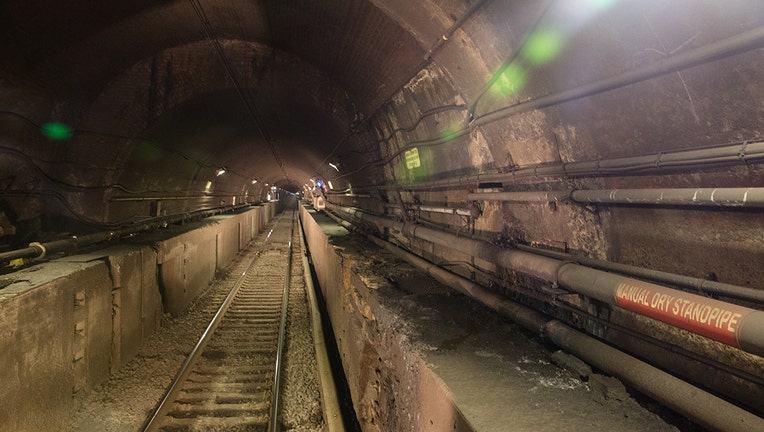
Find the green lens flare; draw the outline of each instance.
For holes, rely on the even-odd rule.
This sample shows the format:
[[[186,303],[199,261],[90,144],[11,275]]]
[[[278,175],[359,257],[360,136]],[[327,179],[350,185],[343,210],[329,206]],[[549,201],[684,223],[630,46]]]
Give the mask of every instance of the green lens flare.
[[[68,125],[61,123],[47,123],[42,126],[42,133],[49,138],[57,140],[62,140],[67,139],[71,137],[73,133],[72,129]]]
[[[141,142],[135,147],[134,153],[142,162],[147,163],[154,163],[159,161],[163,158],[163,153],[161,149],[157,146],[151,143],[147,142]]]
[[[589,3],[599,11],[603,11],[610,8],[611,7],[620,0],[589,0]]]
[[[492,87],[494,93],[500,96],[510,96],[522,90],[527,81],[527,75],[525,71],[521,66],[514,64],[510,64],[507,68],[502,71],[496,79]]]
[[[458,136],[460,131],[457,127],[451,127],[441,132],[441,138],[447,141],[450,141],[454,139]]]
[[[550,29],[541,29],[530,36],[523,49],[523,53],[530,63],[537,66],[543,65],[554,59],[561,51],[564,43],[562,37],[557,31]]]

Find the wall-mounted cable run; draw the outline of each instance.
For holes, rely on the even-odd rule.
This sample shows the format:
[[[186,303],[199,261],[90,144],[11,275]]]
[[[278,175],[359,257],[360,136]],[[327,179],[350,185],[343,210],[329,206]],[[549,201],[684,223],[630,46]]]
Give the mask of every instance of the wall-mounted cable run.
[[[452,35],[470,18],[481,8],[493,0],[478,0],[471,5],[446,31],[442,36],[435,41],[424,55],[422,60],[412,72],[403,80],[403,84],[396,87],[384,101],[367,116],[365,122],[370,122],[379,112],[390,101],[394,95],[398,93],[415,77],[432,63],[434,55],[450,40]],[[319,165],[319,167],[323,166],[327,160],[333,157],[339,148],[346,140],[348,136],[340,140],[340,141]],[[349,135],[353,134],[352,130]],[[438,108],[433,108],[431,111]]]
[[[176,155],[185,160],[195,163],[199,168],[208,169],[217,169],[218,165],[206,163],[179,151],[162,147],[158,145],[155,141],[145,137],[137,136],[129,136],[107,132],[77,129],[72,130],[72,136],[92,135],[117,140],[122,140],[141,143],[163,152],[167,152]],[[101,164],[88,164],[78,161],[61,160],[49,161],[36,158],[37,162],[49,164],[62,164],[84,166],[93,169],[97,169],[105,171],[120,171],[122,168],[104,166]],[[28,117],[12,111],[0,110],[0,115],[12,117],[22,120],[24,123],[41,131],[44,127]],[[251,177],[239,173],[233,170],[227,170],[232,174],[243,178],[247,178]],[[15,148],[4,146],[0,146],[0,148],[5,149],[16,150]]]
[[[269,146],[276,162],[282,171],[287,182],[291,182],[284,163],[280,157],[271,138],[260,121],[256,108],[250,101],[250,98],[245,94],[233,68],[228,59],[221,44],[212,31],[210,23],[199,0],[189,0],[204,30],[206,36],[218,55],[229,78],[238,94],[242,100],[258,131],[264,140]]]
[[[445,136],[434,137],[430,139],[410,142],[406,144],[387,158],[368,163],[351,172],[344,173],[341,177],[351,175],[371,167],[388,164],[401,154],[416,147],[429,147],[453,142],[456,138],[468,135],[478,127],[522,113],[557,105],[640,82],[682,69],[717,60],[761,47],[764,43],[764,26],[710,44],[700,48],[664,58],[641,68],[636,68],[616,76],[573,88],[504,107],[476,117],[468,125]]]

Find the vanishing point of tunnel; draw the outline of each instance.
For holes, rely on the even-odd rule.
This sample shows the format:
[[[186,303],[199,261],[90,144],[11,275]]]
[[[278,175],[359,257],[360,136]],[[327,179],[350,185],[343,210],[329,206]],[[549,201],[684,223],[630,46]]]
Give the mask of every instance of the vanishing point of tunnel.
[[[191,347],[170,348],[166,341],[194,341],[202,330],[184,323],[218,302],[217,286],[230,282],[243,292],[265,282],[285,289],[279,352],[286,349],[285,396],[278,396],[280,371],[274,373],[272,417],[285,430],[335,430],[323,377],[295,382],[297,375],[319,373],[325,339],[349,430],[378,431],[713,430],[764,431],[764,2],[757,0],[106,0],[51,1],[3,0],[0,4],[0,406],[0,430],[138,430],[176,373],[170,358],[188,355]],[[161,367],[168,372],[134,381],[151,387],[131,404],[118,398],[131,393],[125,373]],[[260,430],[254,414],[238,429],[233,411],[215,408],[226,425],[206,430]],[[317,359],[298,367],[294,346],[301,337]],[[81,418],[90,408],[91,419],[112,425],[86,427]],[[117,424],[106,412],[122,413],[136,423]],[[315,396],[287,402],[296,387]],[[233,355],[206,351],[201,357],[216,360]],[[173,420],[180,424],[203,414],[185,414]],[[239,372],[237,359],[226,371],[230,379]],[[285,265],[286,282],[270,272]],[[301,411],[313,426],[298,425]]]

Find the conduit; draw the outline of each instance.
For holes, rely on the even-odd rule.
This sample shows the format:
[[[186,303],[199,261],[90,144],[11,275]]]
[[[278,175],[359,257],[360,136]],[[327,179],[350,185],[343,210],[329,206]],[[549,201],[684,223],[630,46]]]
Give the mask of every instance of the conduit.
[[[415,205],[406,205],[405,207],[412,209],[421,211],[426,212],[446,214],[450,214],[464,216],[476,216],[472,209],[465,208],[443,207],[420,205],[413,204]],[[386,207],[399,209],[402,207],[400,205],[392,204],[387,204]]]
[[[752,30],[729,37],[699,48],[664,58],[644,67],[634,69],[616,76],[512,105],[475,117],[468,126],[444,137],[408,143],[385,160],[365,165],[352,173],[344,173],[342,177],[356,172],[369,166],[386,164],[402,153],[413,148],[445,144],[470,133],[477,127],[518,114],[556,105],[611,90],[684,69],[738,54],[761,47],[764,43],[764,27],[759,27]],[[505,174],[475,175],[416,184],[416,188],[423,189],[444,186],[451,184],[462,185],[466,182],[485,181],[498,181],[502,178],[507,178]],[[513,170],[510,178],[542,174],[523,172],[527,168],[551,168],[553,172],[546,175],[588,175],[584,173],[571,174],[567,172],[566,163],[560,164],[545,164]],[[741,152],[729,155],[729,159],[711,159],[708,164],[751,160],[744,147],[750,143],[745,141]],[[645,169],[658,169],[671,166],[678,161],[662,158],[665,153],[657,153],[657,160]],[[703,165],[700,161],[694,162],[690,159],[687,163],[682,163],[680,167]],[[594,173],[602,173],[597,165]],[[491,177],[498,180],[485,180]],[[596,165],[599,161],[591,161]]]
[[[520,245],[515,248],[528,252],[553,258],[564,261],[573,261],[589,267],[615,272],[653,281],[692,289],[702,293],[710,293],[752,302],[764,303],[764,290],[755,289],[704,279],[681,275],[640,267],[596,259],[572,254]]]
[[[752,140],[711,147],[679,150],[624,157],[568,162],[553,162],[511,167],[506,172],[475,174],[417,183],[407,188],[417,190],[454,186],[463,186],[485,183],[508,183],[524,178],[569,177],[644,174],[644,173],[683,170],[733,164],[744,164],[753,163],[764,159],[764,140]],[[439,139],[414,143],[402,147],[390,156],[393,158],[411,148],[446,143]],[[356,187],[357,190],[401,188],[399,184],[386,186],[366,186]]]
[[[30,243],[29,247],[7,252],[0,253],[0,263],[8,262],[17,259],[27,258],[29,259],[44,258],[47,254],[73,250],[80,246],[86,246],[154,229],[166,225],[198,217],[207,217],[241,208],[250,204],[241,204],[233,206],[227,206],[209,210],[205,210],[166,217],[155,218],[136,225],[115,230],[77,236],[72,236],[66,239],[43,243],[37,242]]]
[[[764,188],[758,187],[749,188],[687,188],[584,190],[524,192],[500,192],[470,193],[466,196],[468,200],[490,200],[514,202],[555,201],[569,201],[586,204],[593,203],[695,206],[712,206],[764,208]]]
[[[496,294],[477,284],[445,270],[374,236],[367,236],[371,241],[431,275],[437,280],[503,314],[521,326],[537,334],[541,334],[557,345],[607,373],[617,377],[633,388],[711,430],[757,431],[764,430],[764,419],[753,414],[606,344],[598,341],[560,322]]]
[[[400,232],[409,237],[428,241],[498,265],[502,267],[557,284],[574,292],[632,311],[760,356],[764,357],[764,312],[664,287],[659,285],[582,266],[578,264],[517,250],[507,249],[483,241],[460,237],[449,233],[428,228],[408,222],[400,222],[369,214],[357,209],[328,204],[333,210],[352,215],[362,221],[372,222],[378,229],[387,228]]]
[[[764,42],[764,27],[759,27],[718,41],[696,49],[663,58],[647,66],[636,68],[622,74],[568,90],[555,93],[499,109],[476,117],[474,125],[482,125],[520,113],[555,105],[565,102],[594,95],[687,68],[738,54],[761,47]]]

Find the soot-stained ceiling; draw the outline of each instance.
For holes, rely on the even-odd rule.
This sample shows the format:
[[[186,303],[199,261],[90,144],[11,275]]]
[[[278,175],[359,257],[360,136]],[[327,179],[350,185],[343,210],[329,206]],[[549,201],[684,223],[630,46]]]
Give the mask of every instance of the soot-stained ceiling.
[[[69,2],[6,0],[0,6],[4,54],[0,62],[0,149],[2,210],[9,225],[33,227],[61,217],[93,225],[116,226],[158,216],[150,201],[163,201],[162,213],[175,213],[264,199],[273,186],[296,192],[312,177],[333,181],[333,189],[379,193],[378,188],[455,187],[460,190],[450,197],[405,195],[400,199],[457,201],[488,177],[542,165],[632,156],[758,139],[764,126],[760,72],[764,6],[758,1],[558,0],[532,1],[474,0],[394,0],[286,1],[264,0],[85,1]],[[711,176],[725,184],[747,183],[760,177],[757,171]]]

